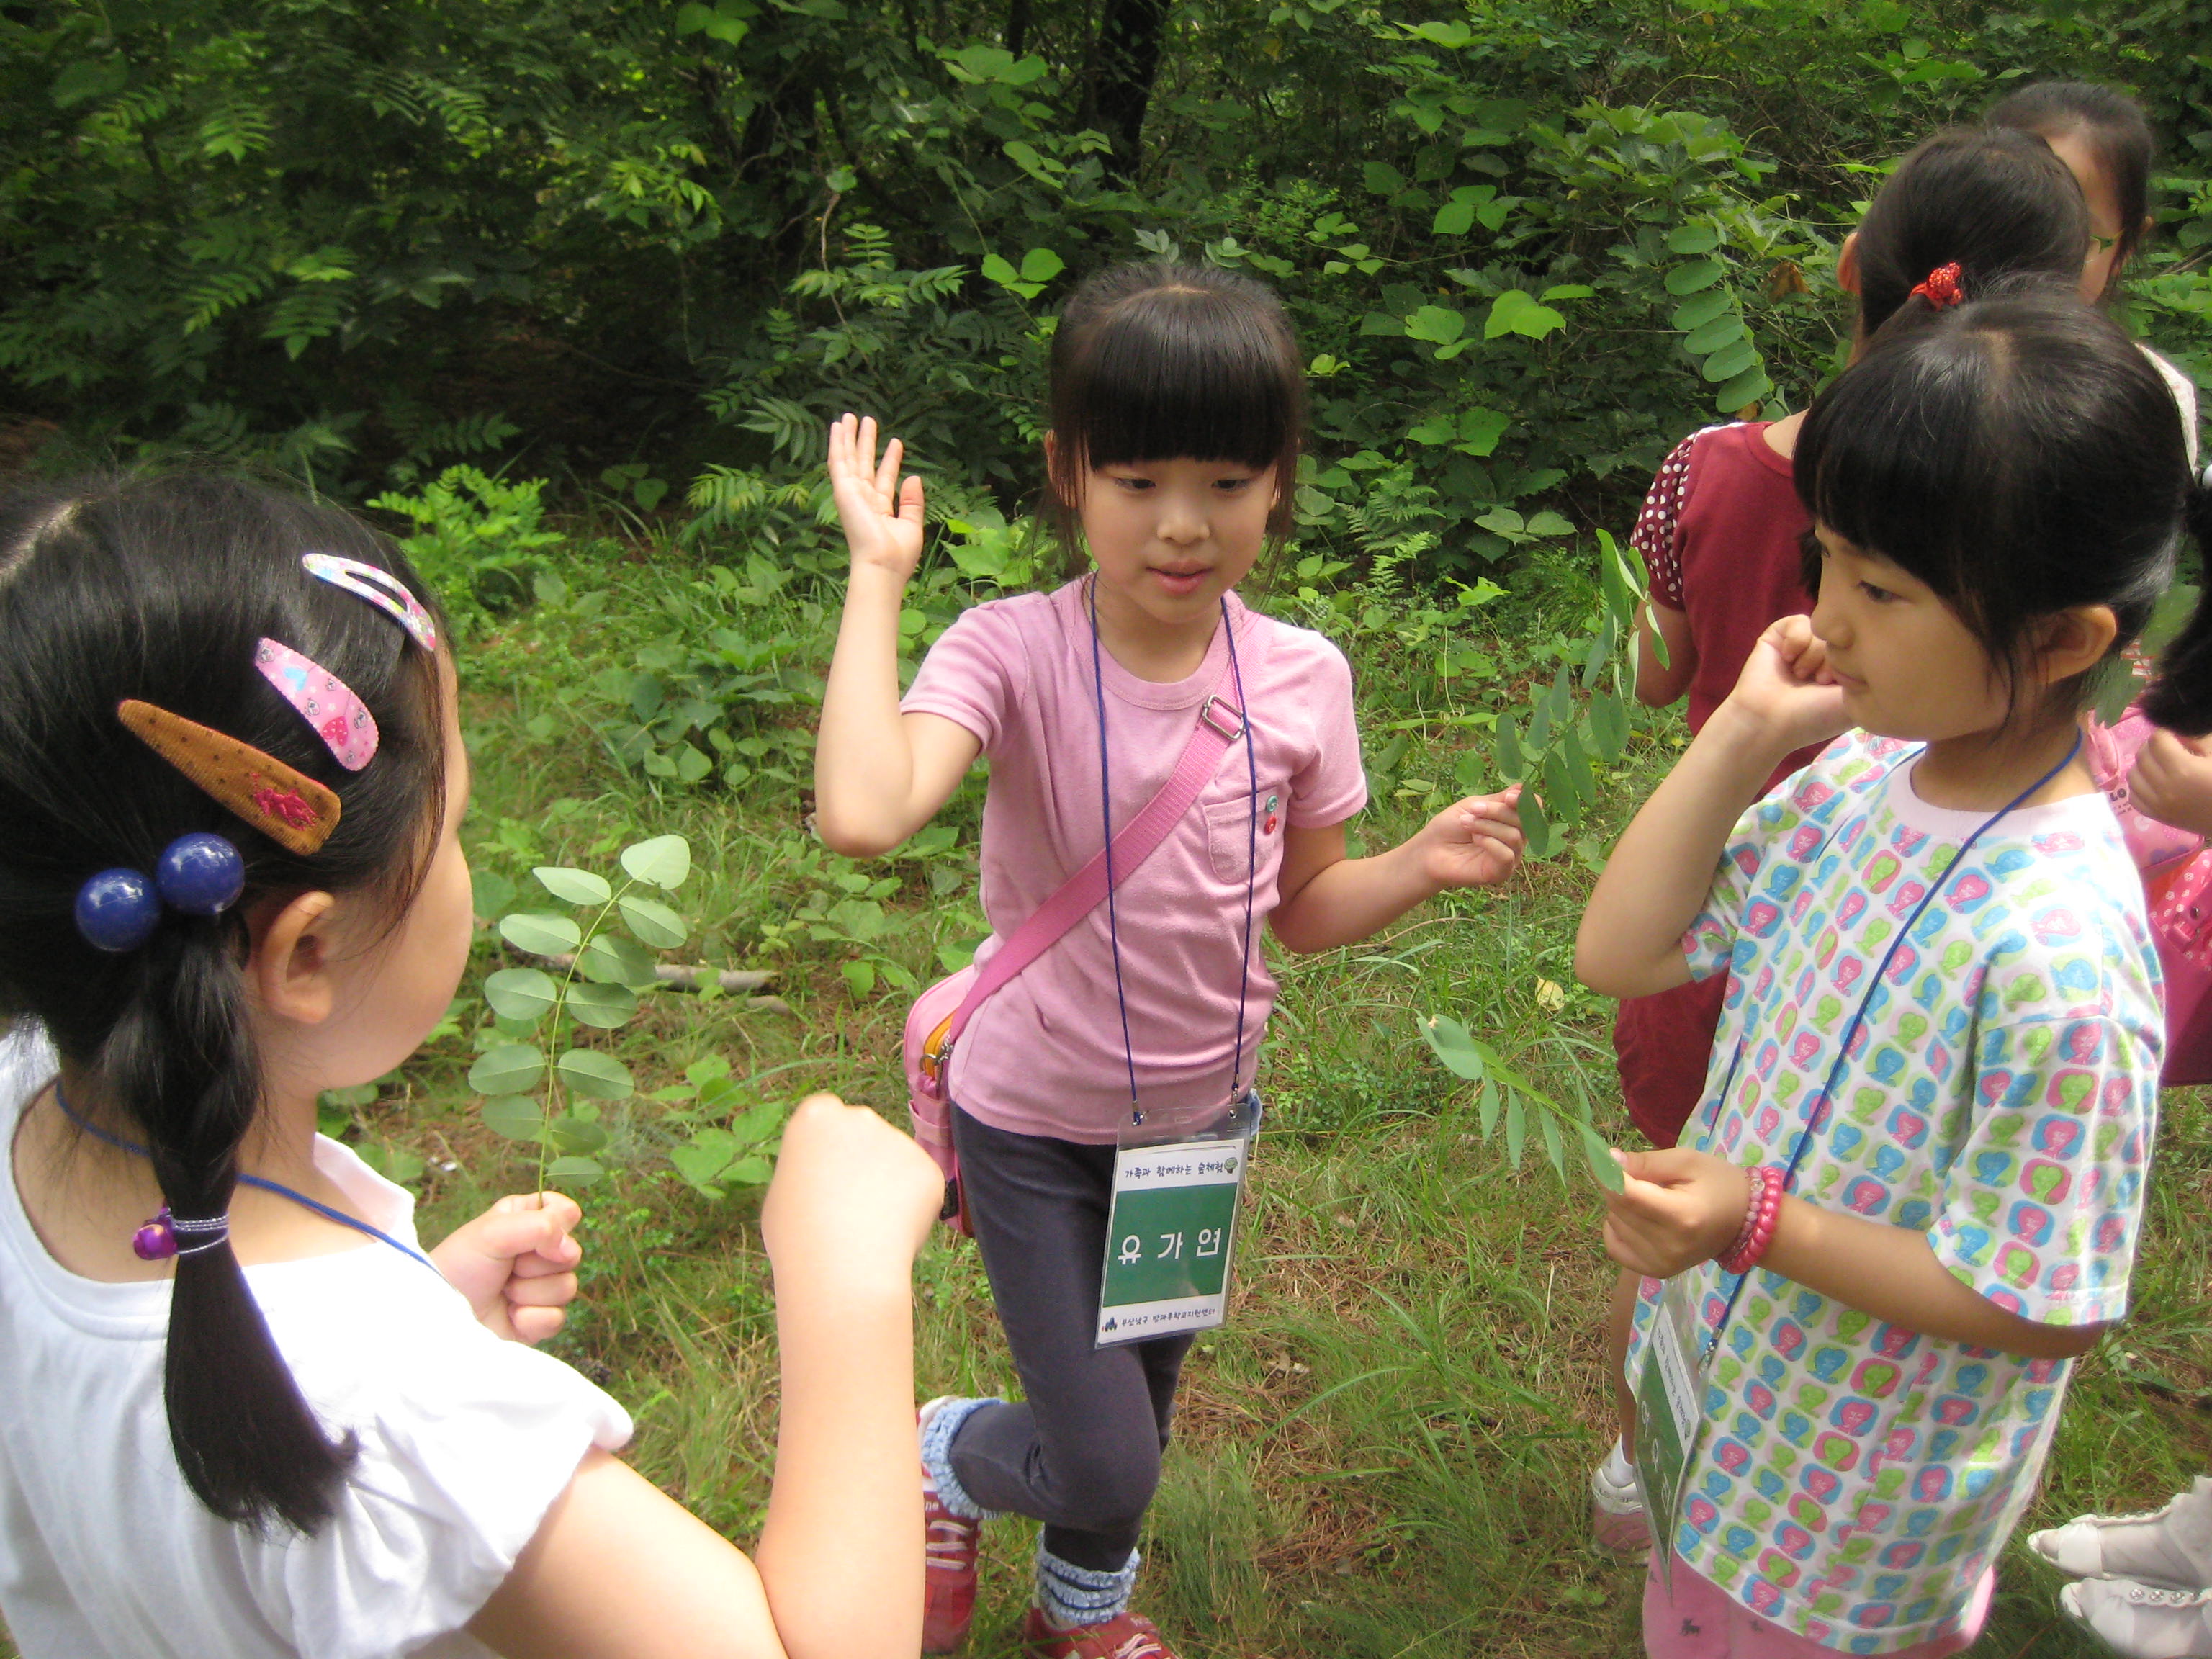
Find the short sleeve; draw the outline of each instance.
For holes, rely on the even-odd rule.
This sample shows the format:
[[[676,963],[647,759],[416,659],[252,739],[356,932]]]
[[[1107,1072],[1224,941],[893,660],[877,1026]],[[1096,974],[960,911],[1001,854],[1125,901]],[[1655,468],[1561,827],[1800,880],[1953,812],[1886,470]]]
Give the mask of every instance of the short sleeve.
[[[987,602],[960,615],[930,648],[901,705],[902,713],[928,713],[952,720],[975,736],[988,755],[1004,732],[1009,711],[1018,705],[1027,684],[1026,659],[1018,624],[1009,613],[1009,602]]]
[[[630,1437],[630,1419],[614,1401],[562,1362],[468,1322],[465,1329],[435,1316],[427,1339],[400,1337],[399,1348],[343,1401],[317,1406],[325,1425],[351,1431],[359,1447],[332,1519],[312,1537],[287,1536],[261,1547],[252,1570],[256,1595],[270,1621],[309,1659],[362,1659],[409,1651],[465,1627],[499,1587],[591,1448],[616,1449]]]
[[[1630,544],[1644,560],[1653,600],[1673,611],[1685,610],[1678,546],[1679,520],[1686,495],[1691,459],[1701,432],[1682,440],[1667,457],[1651,484],[1630,537]]]
[[[1344,823],[1364,807],[1368,795],[1355,712],[1351,665],[1340,649],[1321,640],[1322,654],[1314,665],[1312,682],[1316,748],[1312,759],[1291,776],[1287,823],[1293,828],[1313,828]]]
[[[2140,1229],[2148,1164],[2155,1133],[2160,1054],[2143,1030],[2106,1016],[2041,1018],[1983,1030],[1976,1045],[1975,1097],[1966,1141],[1946,1173],[1942,1206],[1927,1237],[1938,1259],[1954,1277],[2008,1311],[2043,1324],[2083,1325],[2122,1318]]]
[[[1730,832],[1703,905],[1681,939],[1680,945],[1693,980],[1705,980],[1724,970],[1733,958],[1751,901],[1763,879],[1771,879],[1767,869],[1769,848],[1801,819],[1787,793],[1777,793],[1757,801],[1746,810]]]

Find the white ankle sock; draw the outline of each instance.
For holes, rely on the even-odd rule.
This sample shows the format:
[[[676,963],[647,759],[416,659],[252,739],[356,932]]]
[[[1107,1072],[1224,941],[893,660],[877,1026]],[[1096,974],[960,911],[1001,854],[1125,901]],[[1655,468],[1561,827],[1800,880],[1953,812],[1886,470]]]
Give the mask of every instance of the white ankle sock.
[[[1617,1438],[1602,1466],[1605,1477],[1615,1486],[1625,1486],[1635,1478],[1634,1465],[1626,1453],[1623,1442]]]

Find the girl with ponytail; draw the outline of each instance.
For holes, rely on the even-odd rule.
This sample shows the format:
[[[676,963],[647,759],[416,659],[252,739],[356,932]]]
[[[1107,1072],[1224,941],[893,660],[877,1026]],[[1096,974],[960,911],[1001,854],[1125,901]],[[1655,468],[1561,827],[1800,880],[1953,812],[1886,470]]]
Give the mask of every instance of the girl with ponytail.
[[[1607,1200],[1605,1245],[1641,1282],[1628,1371],[1646,1401],[1637,1441],[1646,1490],[1662,1495],[1644,1623],[1650,1655],[1950,1654],[1975,1641],[2003,1545],[2034,1492],[2075,1359],[2125,1313],[2156,1119],[2164,1027],[2149,919],[2118,823],[2082,759],[2080,724],[2093,673],[2141,634],[2201,513],[2169,393],[2140,351],[2067,289],[1903,310],[1809,410],[1796,453],[1814,611],[1769,628],[1732,691],[1613,849],[1581,925],[1577,970],[1596,990],[1629,996],[1714,977],[1727,986],[1704,1100],[1677,1148],[1621,1155],[1625,1190]],[[2166,666],[2152,707],[2189,729],[2212,726],[2212,662],[2201,617]],[[1777,759],[1809,744],[1826,746],[1772,795],[1758,799]]]
[[[314,1129],[318,1093],[377,1079],[406,1059],[447,1007],[467,960],[474,921],[459,827],[469,789],[453,674],[434,601],[392,544],[340,511],[218,477],[25,488],[0,497],[0,1617],[25,1659],[209,1656],[911,1654],[919,1643],[921,1506],[914,1485],[908,1270],[939,1201],[934,1167],[880,1118],[820,1097],[793,1117],[763,1223],[781,1293],[785,1431],[759,1568],[611,1456],[631,1425],[611,1398],[531,1345],[555,1333],[575,1291],[577,1206],[554,1193],[507,1199],[425,1254],[414,1236],[411,1199]],[[880,1587],[865,1601],[845,1592],[853,1570]]]

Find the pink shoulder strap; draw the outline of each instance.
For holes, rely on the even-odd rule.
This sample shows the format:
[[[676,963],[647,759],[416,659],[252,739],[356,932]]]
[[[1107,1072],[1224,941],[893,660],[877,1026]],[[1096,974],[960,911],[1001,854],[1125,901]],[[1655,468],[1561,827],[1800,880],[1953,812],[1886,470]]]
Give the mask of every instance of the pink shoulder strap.
[[[1158,848],[1217,770],[1224,752],[1244,732],[1244,714],[1223,696],[1233,674],[1233,655],[1200,709],[1196,725],[1172,774],[1158,793],[1113,839],[1113,866],[1115,885],[1122,882]],[[1103,848],[1038,907],[983,966],[948,1024],[944,1047],[949,1050],[978,1007],[1047,951],[1108,895],[1107,856]]]

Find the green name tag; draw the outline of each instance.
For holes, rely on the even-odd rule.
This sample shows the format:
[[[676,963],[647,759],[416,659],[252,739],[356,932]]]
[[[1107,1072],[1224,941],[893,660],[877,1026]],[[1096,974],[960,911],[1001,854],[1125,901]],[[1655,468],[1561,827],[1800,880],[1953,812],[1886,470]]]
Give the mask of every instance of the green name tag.
[[[1647,1334],[1643,1368],[1635,1386],[1638,1413],[1635,1462],[1641,1482],[1662,1579],[1671,1595],[1671,1568],[1687,1474],[1703,1442],[1705,1425],[1702,1409],[1703,1366],[1699,1357],[1701,1327],[1690,1272],[1668,1279]]]
[[[1096,1338],[1100,1346],[1218,1327],[1224,1322],[1239,1198],[1249,1154],[1249,1139],[1238,1134],[1118,1151]]]

